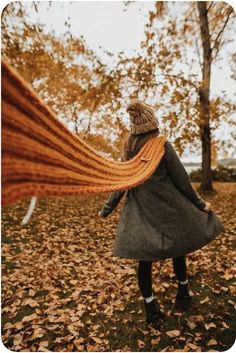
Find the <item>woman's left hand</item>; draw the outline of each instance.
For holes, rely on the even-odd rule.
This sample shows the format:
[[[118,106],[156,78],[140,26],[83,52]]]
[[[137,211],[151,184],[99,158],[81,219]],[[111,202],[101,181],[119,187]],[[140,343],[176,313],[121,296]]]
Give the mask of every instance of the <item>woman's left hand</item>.
[[[211,210],[211,203],[207,202],[206,201],[206,205],[204,209],[202,210],[206,212],[212,211]]]
[[[98,217],[102,219],[104,219],[104,217],[102,215],[101,211],[98,212]]]

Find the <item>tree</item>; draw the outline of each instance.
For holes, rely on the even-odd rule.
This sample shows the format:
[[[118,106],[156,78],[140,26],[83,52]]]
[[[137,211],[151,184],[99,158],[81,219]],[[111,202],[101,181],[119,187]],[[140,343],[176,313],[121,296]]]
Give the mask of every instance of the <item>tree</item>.
[[[33,25],[28,19],[27,10],[21,2],[12,2],[4,9],[2,19],[2,53],[10,62],[31,85],[40,96],[56,113],[59,119],[74,126],[74,130],[86,141],[96,148],[114,157],[118,157],[120,153],[120,139],[126,129],[118,114],[113,114],[121,108],[121,94],[119,86],[119,80],[113,81],[114,72],[107,67],[88,46],[83,38],[72,36],[69,29],[59,38],[53,33],[47,32],[44,25],[38,23]],[[38,4],[32,3],[33,10],[37,11]]]
[[[215,167],[217,167],[217,156],[218,154],[217,151],[218,153],[217,148],[217,143],[216,141],[212,141],[211,144],[211,165]]]
[[[212,2],[207,6],[207,2],[192,2],[178,3],[157,1],[154,10],[149,12],[149,20],[146,26],[145,37],[141,44],[141,52],[131,59],[121,58],[119,65],[119,73],[129,64],[129,76],[134,83],[134,88],[131,95],[152,101],[163,126],[163,130],[175,138],[174,142],[181,155],[186,146],[190,143],[193,151],[201,141],[202,157],[202,179],[200,191],[212,191],[211,164],[211,133],[220,126],[223,116],[225,123],[232,124],[232,112],[235,108],[235,104],[222,94],[220,97],[210,97],[211,65],[216,65],[221,59],[222,48],[232,41],[233,27],[235,23],[235,16],[231,6],[223,2]],[[133,83],[126,80],[127,86]]]
[[[232,7],[228,6],[224,10],[223,6],[221,9],[224,13],[221,20],[221,27],[217,34],[216,38],[212,41],[211,38],[209,28],[209,22],[208,13],[213,3],[211,3],[208,9],[205,1],[200,1],[197,3],[199,14],[199,21],[201,33],[201,37],[203,52],[202,81],[199,87],[200,115],[200,130],[202,145],[202,178],[201,189],[204,191],[210,191],[213,189],[212,184],[211,161],[211,143],[210,120],[211,119],[210,112],[210,99],[209,101],[210,90],[211,68],[215,50],[215,59],[221,47],[220,42],[224,31],[233,11]]]

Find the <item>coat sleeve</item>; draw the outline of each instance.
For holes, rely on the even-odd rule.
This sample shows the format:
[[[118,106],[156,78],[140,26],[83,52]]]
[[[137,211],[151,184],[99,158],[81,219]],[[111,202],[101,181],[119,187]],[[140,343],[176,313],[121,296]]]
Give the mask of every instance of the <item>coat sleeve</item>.
[[[118,191],[116,192],[111,192],[107,200],[103,206],[100,212],[100,215],[104,218],[106,218],[116,207],[125,193],[125,191]]]
[[[172,145],[169,141],[166,141],[165,146],[165,157],[167,165],[168,173],[177,189],[180,191],[189,199],[200,209],[202,210],[206,207],[206,203],[192,186],[190,180],[189,176],[178,156],[175,151]]]

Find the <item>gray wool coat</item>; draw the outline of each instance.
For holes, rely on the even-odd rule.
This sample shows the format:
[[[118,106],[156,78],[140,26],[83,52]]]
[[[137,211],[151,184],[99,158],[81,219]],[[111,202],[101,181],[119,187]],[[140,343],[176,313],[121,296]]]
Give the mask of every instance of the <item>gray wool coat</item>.
[[[153,261],[181,256],[201,248],[210,242],[218,235],[225,230],[223,225],[212,210],[208,212],[203,211],[206,204],[204,201],[191,185],[189,177],[184,167],[174,149],[171,143],[167,140],[164,145],[165,153],[160,163],[153,174],[147,181],[136,187],[127,191],[118,226],[112,254],[120,257],[148,261]],[[115,209],[121,199],[125,195],[125,191],[112,192],[100,212],[101,216],[105,218]]]

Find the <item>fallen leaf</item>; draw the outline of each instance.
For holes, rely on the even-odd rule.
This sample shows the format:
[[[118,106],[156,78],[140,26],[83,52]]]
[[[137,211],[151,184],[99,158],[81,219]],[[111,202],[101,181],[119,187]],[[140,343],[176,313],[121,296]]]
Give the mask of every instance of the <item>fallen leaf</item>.
[[[22,321],[23,323],[26,322],[32,321],[38,318],[37,314],[34,313],[34,314],[27,316],[23,317]]]
[[[172,331],[167,331],[166,334],[170,337],[178,337],[180,335],[180,331],[178,330],[170,330]]]
[[[47,347],[49,344],[49,342],[45,340],[40,342],[40,346],[45,347]]]
[[[100,344],[104,343],[103,342],[100,338],[92,336],[91,337],[96,343]]]
[[[43,346],[40,345],[38,349],[39,352],[50,352],[50,350],[49,350]]]
[[[209,298],[207,295],[207,297],[199,302],[202,304],[203,304],[211,300]]]
[[[14,346],[18,346],[22,341],[23,337],[21,334],[18,334],[14,336],[13,341]]]
[[[229,328],[229,326],[224,322],[222,322],[222,326],[225,328]]]
[[[138,344],[139,348],[143,348],[145,345],[145,344],[142,340],[138,339]]]
[[[192,343],[188,343],[188,345],[192,350],[196,350],[200,347]]]
[[[88,352],[100,351],[99,350],[97,346],[90,345],[87,345],[86,347]]]
[[[9,322],[4,325],[4,329],[7,329],[5,330],[10,329],[16,327],[11,323]]]
[[[217,345],[218,344],[216,340],[214,339],[210,339],[208,343],[208,345]]]
[[[204,324],[205,328],[208,330],[211,328],[216,328],[216,325],[214,323],[210,323],[208,324]]]
[[[235,277],[233,276],[235,275],[231,274],[226,273],[226,274],[221,277],[225,279],[225,280],[229,280]]]
[[[151,340],[151,345],[157,345],[160,341],[160,336],[152,339]]]
[[[191,330],[195,329],[197,325],[193,322],[188,322],[188,326],[189,326]]]

